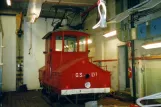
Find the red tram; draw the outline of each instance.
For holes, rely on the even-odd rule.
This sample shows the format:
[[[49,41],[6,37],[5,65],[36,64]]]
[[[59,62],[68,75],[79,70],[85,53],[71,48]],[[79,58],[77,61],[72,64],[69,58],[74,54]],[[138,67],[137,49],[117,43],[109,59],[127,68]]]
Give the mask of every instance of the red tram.
[[[56,31],[52,32],[49,32],[42,38],[46,40],[45,51],[44,50],[45,58],[45,66],[39,70],[39,79],[40,83],[43,88],[43,92],[46,93],[53,95],[57,94],[59,96],[83,95],[92,94],[109,93],[110,91],[110,87],[111,83],[110,80],[110,73],[89,62],[88,57],[88,34],[78,31]]]

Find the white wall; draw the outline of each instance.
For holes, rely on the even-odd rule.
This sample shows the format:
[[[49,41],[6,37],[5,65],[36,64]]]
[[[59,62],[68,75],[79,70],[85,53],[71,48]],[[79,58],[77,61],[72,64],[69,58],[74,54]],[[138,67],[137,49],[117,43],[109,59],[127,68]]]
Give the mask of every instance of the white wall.
[[[108,59],[118,59],[118,46],[124,45],[124,43],[118,40],[117,37],[112,37],[114,38],[110,38],[106,39],[105,46],[105,57],[103,58]],[[118,81],[118,61],[114,61],[112,62],[108,62],[104,63],[106,64],[108,69],[111,73],[111,79],[112,89],[117,90],[118,90],[118,84],[119,86]]]
[[[42,39],[48,32],[53,30],[53,26],[52,28],[51,24],[53,20],[54,19],[50,19],[40,18],[36,21],[37,22],[32,25],[24,20],[24,84],[27,84],[28,89],[30,90],[34,89],[38,89],[40,88],[39,83],[38,76],[38,72],[39,68],[40,68],[45,65],[45,54],[44,56],[43,51],[45,51],[45,40]],[[32,34],[32,45],[31,54],[29,54],[30,42],[30,37]],[[64,26],[66,22],[66,20],[65,19],[62,23]],[[32,27],[32,32],[31,30]]]
[[[2,74],[3,81],[2,79],[3,83],[2,90],[5,91],[15,91],[16,89],[16,33],[15,35],[16,29],[16,18],[13,16],[1,16],[2,23],[4,34],[3,42],[5,47],[3,50],[3,60],[4,64],[3,69],[3,76]]]
[[[30,31],[30,24],[25,21],[24,22],[24,84],[27,84],[27,86],[29,90],[33,89],[37,89],[39,88],[38,73],[38,69],[43,66],[44,66],[44,57],[45,59],[43,52],[45,49],[45,42],[42,38],[47,32],[52,31],[53,27],[51,26],[52,20],[53,19],[47,19],[47,22],[45,19],[41,18],[39,18],[36,23],[32,25],[32,44],[31,55],[27,54],[29,53],[30,39],[31,32]],[[16,33],[15,35],[16,29],[16,17],[12,16],[1,16],[3,29],[4,31],[4,35],[3,42],[5,47],[3,51],[3,60],[4,64],[3,69],[3,91],[15,91],[16,89]]]
[[[137,77],[136,82],[137,80],[137,85],[138,89],[137,87],[138,96],[143,96],[153,94],[160,92],[161,88],[161,86],[159,85],[161,82],[161,77],[160,79],[161,71],[160,73],[161,69],[161,65],[160,67],[161,60],[142,60],[138,61],[137,59],[136,64],[136,71]],[[153,49],[145,50],[145,49],[141,47],[144,42],[145,42],[147,41],[140,40],[136,40],[135,43],[135,49],[136,57],[139,56],[145,56],[156,55],[160,55],[161,53],[161,49],[157,48],[159,49]],[[161,38],[156,39],[159,40],[161,40]]]
[[[89,29],[85,32],[90,33],[93,40],[93,45],[88,48],[90,49],[92,54],[89,55],[94,55],[94,60],[114,59],[118,59],[118,46],[124,44],[118,40],[117,37],[107,38],[103,37],[103,33],[104,34],[111,31],[115,30],[116,28],[115,24],[109,24],[107,25],[108,27],[104,29],[98,28],[93,30],[92,27],[93,26],[96,24],[96,20],[97,16],[96,11],[97,13],[97,8],[92,11],[91,11],[89,16],[86,21],[85,25],[85,29]],[[107,65],[108,70],[110,71],[112,75],[111,76],[111,84],[112,89],[117,90],[118,90],[118,62],[116,61],[114,62],[110,62],[102,63],[102,65]],[[107,18],[109,19],[115,16],[115,0],[111,1],[112,0],[107,0]]]
[[[31,24],[30,24],[25,21],[24,22],[24,33],[25,31],[24,38],[24,84],[27,84],[28,89],[30,90],[34,89],[38,89],[39,88],[38,73],[39,68],[41,68],[45,63],[45,57],[43,53],[44,50],[45,52],[45,40],[42,39],[43,36],[50,31],[52,31],[53,27],[51,26],[52,20],[53,19],[49,19],[45,20],[44,18],[39,18],[32,26],[32,32],[31,29]],[[32,46],[31,53],[29,56],[30,41],[30,37],[32,33]]]
[[[90,33],[93,39],[93,44],[94,45],[90,46],[90,50],[92,51],[90,55],[94,55],[94,60],[109,59],[118,59],[118,46],[120,45],[124,45],[124,43],[119,41],[116,37],[110,38],[106,38],[102,37],[103,34],[112,30],[116,29],[115,25],[108,24],[108,26],[106,29],[102,29],[98,28],[94,30],[92,28],[93,25],[96,24],[96,15],[94,12],[98,11],[97,10],[93,10],[95,11],[90,12],[90,14],[87,20],[86,19],[85,29],[89,29],[85,32]],[[161,81],[160,77],[161,73],[161,65],[160,67],[161,60],[137,60],[135,61],[136,65],[136,84],[137,96],[140,97],[160,92],[161,88],[161,84],[160,86]],[[135,43],[135,53],[136,57],[139,57],[149,55],[161,55],[161,49],[157,49],[147,50],[144,49],[140,46],[146,41],[142,41],[136,40]],[[108,69],[111,73],[111,83],[112,87],[114,90],[118,90],[118,63],[117,61],[115,62],[108,62],[103,64],[106,65],[107,65]],[[107,4],[108,10],[107,8],[108,14],[108,18],[115,16],[115,1],[107,0]],[[155,13],[157,14],[152,14],[143,18],[141,18],[141,22],[146,22],[144,21],[150,20],[155,17],[155,18],[159,16],[160,16],[160,12]],[[131,87],[132,85],[132,80],[130,83]],[[129,53],[131,53],[131,52],[129,49]]]

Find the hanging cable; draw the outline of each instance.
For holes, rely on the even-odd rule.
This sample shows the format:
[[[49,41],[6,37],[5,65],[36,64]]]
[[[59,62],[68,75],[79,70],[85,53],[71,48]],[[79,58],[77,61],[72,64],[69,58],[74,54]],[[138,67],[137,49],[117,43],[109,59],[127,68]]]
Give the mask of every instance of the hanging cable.
[[[45,21],[46,27],[46,33],[48,33],[48,21],[46,17]]]
[[[93,25],[93,29],[95,29],[99,27],[103,28],[107,27],[106,20],[106,16],[107,12],[106,14],[106,8],[105,1],[103,0],[98,0],[98,10],[100,18],[99,22],[94,26]],[[101,11],[101,7],[102,5],[102,9]]]
[[[31,54],[32,44],[32,22],[30,25],[30,45],[29,52],[29,56]]]

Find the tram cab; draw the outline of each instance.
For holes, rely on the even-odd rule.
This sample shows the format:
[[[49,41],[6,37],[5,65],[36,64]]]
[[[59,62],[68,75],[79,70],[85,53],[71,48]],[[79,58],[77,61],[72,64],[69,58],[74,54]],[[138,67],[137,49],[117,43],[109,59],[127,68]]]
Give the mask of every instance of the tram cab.
[[[47,90],[53,90],[51,91],[60,95],[86,94],[95,93],[109,93],[110,91],[110,84],[111,86],[110,79],[110,72],[106,71],[105,71],[97,66],[90,62],[89,63],[88,54],[88,34],[83,32],[77,31],[53,31],[55,32],[50,32],[42,38],[46,40],[44,53],[45,55],[45,65],[44,70],[40,70],[39,75],[41,75],[40,83],[42,84],[44,89]]]

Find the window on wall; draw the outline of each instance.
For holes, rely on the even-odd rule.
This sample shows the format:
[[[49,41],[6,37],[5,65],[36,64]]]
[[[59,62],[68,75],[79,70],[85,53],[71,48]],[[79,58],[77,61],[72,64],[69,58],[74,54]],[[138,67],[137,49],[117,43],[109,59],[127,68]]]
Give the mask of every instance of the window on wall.
[[[77,52],[77,37],[75,36],[66,35],[65,37],[64,35],[64,52]]]
[[[62,36],[56,36],[56,40],[55,51],[62,51]]]
[[[81,52],[85,52],[86,50],[86,38],[82,36],[81,38],[80,36],[79,45],[79,51]]]

